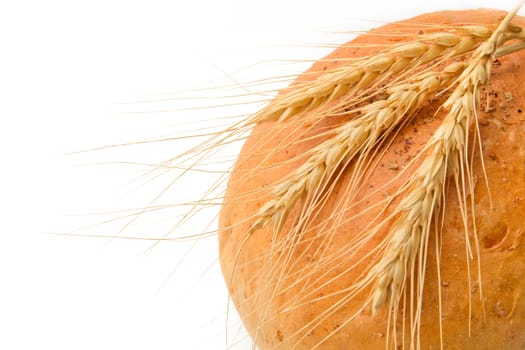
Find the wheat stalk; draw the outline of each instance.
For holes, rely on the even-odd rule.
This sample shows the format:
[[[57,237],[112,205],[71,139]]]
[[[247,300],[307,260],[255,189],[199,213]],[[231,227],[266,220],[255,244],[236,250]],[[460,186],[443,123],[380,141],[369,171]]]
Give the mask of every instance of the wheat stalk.
[[[380,78],[383,80],[399,73],[408,68],[413,68],[432,61],[438,58],[445,59],[467,53],[476,48],[478,44],[490,36],[491,32],[486,26],[466,26],[456,29],[457,33],[442,32],[426,35],[422,35],[416,40],[395,45],[368,57],[357,59],[346,65],[323,74],[316,79],[294,87],[291,91],[277,96],[273,102],[260,112],[253,116],[253,122],[257,124],[272,121],[282,122],[299,113],[316,109],[329,103],[343,96],[347,96],[358,89],[367,87]]]

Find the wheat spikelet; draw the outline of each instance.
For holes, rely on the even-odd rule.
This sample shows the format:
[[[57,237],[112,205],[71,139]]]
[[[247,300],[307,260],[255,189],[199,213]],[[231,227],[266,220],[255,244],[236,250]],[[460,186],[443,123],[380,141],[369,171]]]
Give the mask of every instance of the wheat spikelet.
[[[379,78],[384,79],[399,73],[406,69],[411,69],[439,58],[444,59],[468,53],[477,47],[479,43],[489,37],[492,32],[485,26],[464,26],[457,30],[458,33],[442,32],[421,36],[416,40],[399,44],[383,50],[372,56],[355,60],[345,66],[326,73],[314,80],[300,85],[289,92],[278,96],[271,104],[253,117],[254,123],[260,123],[272,121],[284,121],[300,112],[313,110],[343,96],[347,96],[357,89],[368,87]]]

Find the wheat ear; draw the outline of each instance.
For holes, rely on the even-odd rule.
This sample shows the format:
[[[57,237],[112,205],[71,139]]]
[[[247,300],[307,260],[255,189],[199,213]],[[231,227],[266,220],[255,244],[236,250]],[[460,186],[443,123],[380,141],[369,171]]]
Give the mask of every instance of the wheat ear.
[[[410,117],[427,102],[430,97],[445,87],[458,77],[467,64],[458,62],[449,65],[443,71],[419,73],[409,84],[405,82],[394,85],[387,89],[388,98],[377,101],[356,110],[361,116],[333,130],[333,136],[314,148],[309,159],[277,185],[273,192],[273,198],[260,208],[257,214],[257,219],[250,228],[251,232],[266,226],[269,222],[273,222],[274,228],[278,231],[297,201],[306,197],[324,185],[339,166],[346,164],[360,152],[367,153],[385,134],[386,130],[391,130],[402,121]]]
[[[267,107],[252,117],[255,124],[273,121],[284,121],[299,113],[316,109],[329,103],[343,96],[347,96],[357,89],[368,87],[379,78],[383,80],[399,73],[408,68],[412,69],[423,64],[430,62],[437,58],[444,59],[468,53],[477,47],[480,42],[487,39],[491,33],[488,27],[481,26],[466,26],[456,29],[457,33],[443,32],[420,36],[417,40],[398,44],[383,50],[374,55],[352,61],[344,66],[322,74],[316,79],[299,85],[280,95]]]
[[[505,41],[504,34],[510,21],[518,10],[509,13],[488,40],[480,45],[458,80],[458,85],[443,105],[448,112],[442,123],[427,145],[428,152],[422,163],[406,184],[398,191],[407,193],[394,212],[397,217],[384,256],[370,272],[378,277],[373,293],[372,306],[373,313],[389,299],[392,306],[396,306],[411,271],[414,280],[415,261],[418,254],[424,267],[424,253],[433,217],[440,208],[440,202],[444,194],[443,186],[448,175],[453,176],[458,184],[469,167],[468,150],[468,132],[471,122],[477,122],[477,108],[479,104],[480,94],[479,86],[485,83],[489,80],[493,58],[501,44]],[[422,287],[424,283],[424,271],[419,270],[417,277],[417,295],[416,316],[421,311],[422,299]]]

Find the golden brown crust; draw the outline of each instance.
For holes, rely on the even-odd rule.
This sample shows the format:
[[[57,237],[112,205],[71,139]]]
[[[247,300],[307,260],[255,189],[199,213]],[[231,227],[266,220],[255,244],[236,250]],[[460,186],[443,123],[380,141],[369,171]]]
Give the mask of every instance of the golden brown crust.
[[[445,349],[525,349],[525,246],[523,242],[525,231],[525,96],[522,92],[525,79],[525,50],[502,58],[494,64],[491,82],[482,93],[482,101],[489,101],[490,107],[483,107],[479,117],[485,164],[493,202],[491,207],[479,157],[474,160],[476,184],[474,193],[477,230],[480,242],[482,280],[485,314],[479,301],[479,286],[475,283],[469,287],[466,269],[465,236],[457,199],[454,189],[447,194],[444,224],[441,240],[441,274],[442,314]],[[269,321],[262,325],[258,324],[258,311],[264,298],[257,297],[267,286],[261,271],[275,239],[270,228],[256,231],[244,244],[253,216],[270,195],[263,189],[278,181],[304,161],[304,154],[322,139],[309,137],[342,121],[343,116],[311,126],[306,135],[304,125],[299,128],[291,123],[288,128],[276,130],[271,122],[257,126],[243,147],[229,183],[220,217],[220,258],[223,272],[233,300],[248,330],[261,349],[287,348],[299,341],[299,349],[311,348],[334,330],[339,330],[322,345],[326,349],[384,349],[387,315],[385,309],[373,317],[368,310],[346,326],[343,322],[355,309],[364,296],[358,296],[315,328],[307,330],[294,339],[294,333],[333,304],[340,296],[327,297],[288,312],[282,312],[282,308],[301,293],[300,285],[286,290],[294,278],[287,278],[272,300]],[[489,10],[447,11],[422,15],[403,22],[387,25],[355,39],[347,47],[342,46],[329,55],[330,59],[353,57],[371,54],[379,48],[355,46],[373,43],[391,43],[405,37],[372,35],[377,32],[418,34],[422,27],[413,24],[427,23],[449,25],[498,23],[504,16],[504,12]],[[404,166],[423,146],[439,123],[441,115],[432,115],[439,101],[435,101],[408,125],[404,127],[371,175],[366,187],[361,190],[356,199],[363,198],[397,174],[398,170],[388,164]],[[421,333],[422,349],[438,349],[440,345],[435,242],[430,238]],[[348,287],[360,272],[355,269],[340,278],[336,278],[352,261],[342,256],[323,269],[314,272],[314,276],[330,283],[316,291],[317,299]],[[371,219],[373,212],[339,227],[328,247],[327,254],[339,251],[349,239],[359,233]],[[344,199],[347,178],[343,177],[315,222],[320,222],[329,217],[337,204]],[[302,244],[296,248],[291,258],[296,272],[313,265],[308,257],[315,256],[315,247]],[[344,214],[350,217],[394,189],[405,176]],[[319,71],[337,66],[337,61],[318,61],[309,72]],[[469,337],[469,300],[472,300],[471,333]],[[472,280],[476,280],[476,261],[472,260]],[[525,26],[524,18],[516,18],[514,22]],[[308,233],[315,238],[321,228]],[[310,283],[301,290],[313,289]],[[290,140],[299,140],[292,145],[288,145]]]

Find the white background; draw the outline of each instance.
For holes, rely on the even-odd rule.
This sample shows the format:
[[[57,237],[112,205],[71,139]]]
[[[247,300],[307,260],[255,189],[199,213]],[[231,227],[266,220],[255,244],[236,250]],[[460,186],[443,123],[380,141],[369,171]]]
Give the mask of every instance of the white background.
[[[125,147],[71,155],[64,153],[170,135],[186,127],[188,119],[250,112],[249,106],[191,111],[174,111],[187,106],[206,107],[212,100],[186,98],[191,95],[204,96],[196,89],[202,85],[216,87],[207,93],[220,97],[232,92],[220,88],[229,84],[296,72],[309,66],[308,61],[292,65],[277,64],[273,59],[316,59],[331,50],[320,45],[341,43],[351,38],[349,31],[374,27],[381,23],[435,10],[487,7],[511,9],[516,1],[354,1],[210,1],[52,1],[4,1],[0,6],[0,288],[0,349],[225,349],[226,294],[218,264],[215,237],[187,242],[162,242],[151,249],[152,241],[50,235],[72,231],[118,215],[87,215],[147,205],[162,187],[163,179],[145,186],[129,182],[145,169],[123,164],[93,164],[112,162],[157,162],[175,155],[182,145],[166,143]],[[75,233],[113,237],[126,221],[95,226]],[[239,323],[232,314],[229,324],[230,342],[238,342],[236,349],[249,349],[249,343],[238,330]],[[129,228],[149,238],[162,236],[166,228],[152,219],[149,225]],[[203,191],[203,179],[194,176],[179,189],[182,198]],[[168,213],[161,223],[170,225]],[[185,255],[194,242],[199,243]]]

